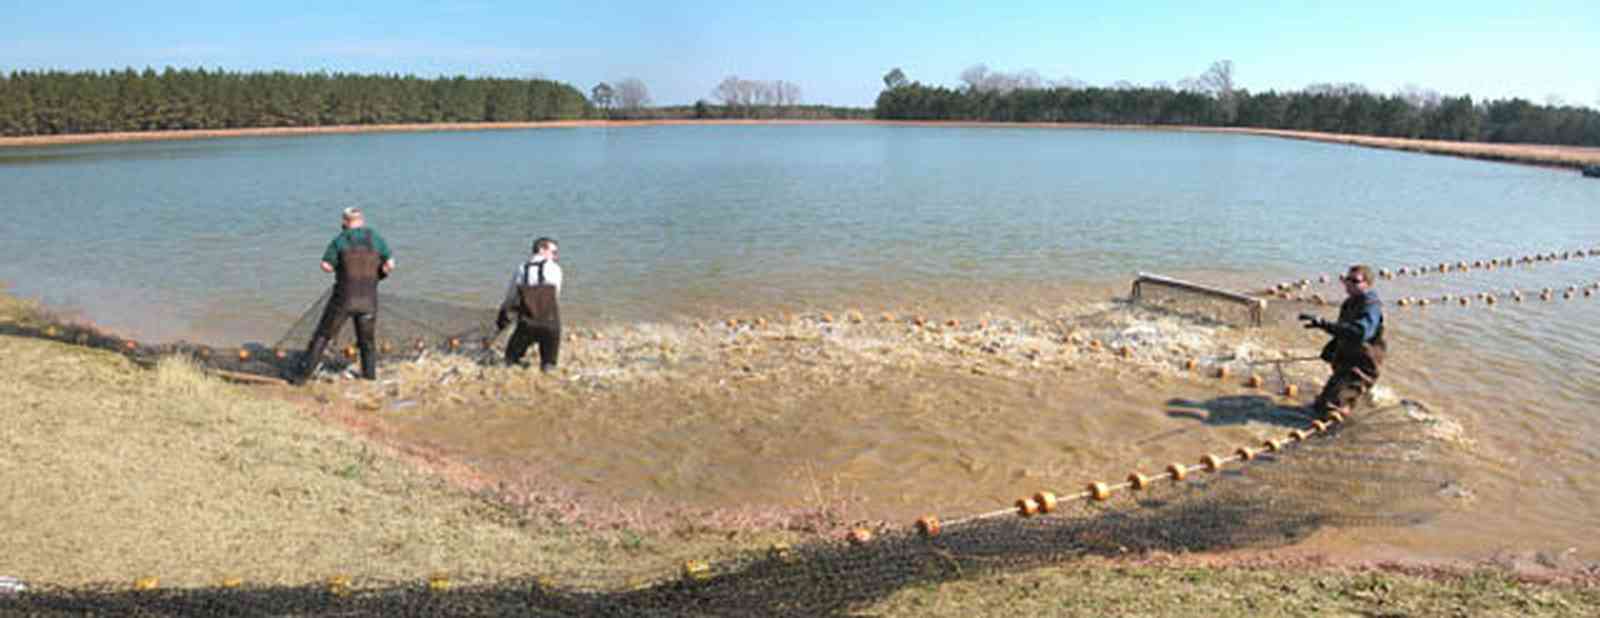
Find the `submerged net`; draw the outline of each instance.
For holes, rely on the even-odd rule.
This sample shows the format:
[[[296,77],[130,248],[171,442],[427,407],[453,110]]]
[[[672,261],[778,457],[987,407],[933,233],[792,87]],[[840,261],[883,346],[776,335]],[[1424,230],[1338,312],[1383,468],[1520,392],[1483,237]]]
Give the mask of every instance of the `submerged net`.
[[[1426,437],[1427,415],[1416,405],[1401,404],[1371,411],[1269,453],[1178,481],[1162,480],[1141,491],[1119,492],[1101,500],[1063,501],[1055,512],[1028,517],[983,515],[950,522],[931,536],[914,528],[881,528],[848,541],[827,539],[794,547],[778,546],[748,551],[741,557],[717,564],[689,563],[681,570],[634,588],[567,588],[529,577],[451,587],[445,579],[390,583],[331,581],[292,587],[225,587],[173,590],[128,590],[126,585],[69,589],[43,588],[0,598],[0,611],[43,615],[97,612],[149,615],[237,614],[352,615],[656,615],[660,616],[841,615],[858,612],[907,588],[1069,563],[1085,557],[1197,552],[1287,546],[1329,526],[1406,526],[1430,520],[1456,498],[1455,469],[1442,458],[1442,442]]]

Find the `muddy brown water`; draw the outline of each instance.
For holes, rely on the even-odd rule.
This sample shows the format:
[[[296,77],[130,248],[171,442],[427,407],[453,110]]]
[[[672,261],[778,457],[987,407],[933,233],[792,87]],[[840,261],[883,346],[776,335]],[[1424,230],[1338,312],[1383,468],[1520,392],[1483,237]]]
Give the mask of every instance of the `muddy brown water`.
[[[467,405],[420,406],[384,411],[406,439],[446,449],[499,479],[552,479],[593,499],[651,512],[671,508],[753,511],[845,504],[851,518],[905,522],[927,513],[951,516],[993,510],[1041,489],[1073,492],[1094,480],[1111,480],[1251,444],[1304,424],[1294,405],[1307,401],[1327,373],[1319,363],[1259,363],[1265,359],[1313,356],[1323,339],[1292,321],[1300,309],[1332,315],[1334,307],[1277,300],[1264,327],[1222,326],[1124,304],[1126,281],[1077,285],[1016,286],[977,301],[894,297],[838,299],[832,311],[787,307],[713,308],[675,323],[618,325],[581,331],[565,350],[568,368],[562,377],[519,376],[520,386],[489,393]],[[1600,449],[1595,404],[1600,401],[1598,296],[1562,297],[1566,286],[1600,283],[1599,259],[1381,281],[1392,347],[1383,396],[1419,401],[1443,420],[1453,484],[1440,487],[1440,515],[1419,525],[1328,530],[1297,549],[1356,558],[1483,559],[1509,552],[1543,552],[1586,560],[1600,558],[1600,544],[1589,533],[1600,524]],[[1510,291],[1525,290],[1525,301],[1399,307],[1399,297]],[[1259,288],[1260,276],[1188,271],[1183,276],[1241,289]],[[1292,401],[1277,393],[1285,383],[1298,383],[1301,395]],[[1306,290],[1337,298],[1338,288],[1314,283]],[[1260,390],[1242,382],[1253,371],[1266,379]],[[1208,372],[1223,364],[1234,371],[1225,381]],[[918,315],[934,326],[920,329],[904,323]],[[663,342],[669,353],[636,354]],[[746,322],[733,329],[720,322],[730,316]],[[1200,371],[1185,371],[1187,358],[1199,359]],[[1537,299],[1543,287],[1553,287],[1553,300]],[[1115,351],[1133,345],[1131,359]]]

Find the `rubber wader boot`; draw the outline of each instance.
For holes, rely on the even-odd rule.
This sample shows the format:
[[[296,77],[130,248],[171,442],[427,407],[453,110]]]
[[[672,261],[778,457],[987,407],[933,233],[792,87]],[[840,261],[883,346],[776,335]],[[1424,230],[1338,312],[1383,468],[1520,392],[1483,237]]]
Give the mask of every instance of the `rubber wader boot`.
[[[376,352],[374,344],[370,340],[360,344],[360,352],[361,374],[362,378],[366,380],[376,380]]]
[[[301,359],[299,368],[294,377],[290,380],[292,384],[300,385],[311,379],[320,365],[320,361],[328,343],[328,338],[318,335],[313,337],[305,357]]]

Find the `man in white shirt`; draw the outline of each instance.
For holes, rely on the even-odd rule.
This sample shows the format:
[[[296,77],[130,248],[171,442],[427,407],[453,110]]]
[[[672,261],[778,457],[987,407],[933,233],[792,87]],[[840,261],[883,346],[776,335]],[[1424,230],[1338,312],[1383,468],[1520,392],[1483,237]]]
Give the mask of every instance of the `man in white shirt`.
[[[504,330],[515,318],[517,325],[506,347],[506,362],[512,365],[519,364],[531,344],[538,343],[541,369],[547,372],[554,370],[557,364],[561,334],[558,300],[563,278],[558,262],[559,252],[558,242],[550,238],[542,237],[534,241],[531,255],[515,272],[497,318],[497,327]]]

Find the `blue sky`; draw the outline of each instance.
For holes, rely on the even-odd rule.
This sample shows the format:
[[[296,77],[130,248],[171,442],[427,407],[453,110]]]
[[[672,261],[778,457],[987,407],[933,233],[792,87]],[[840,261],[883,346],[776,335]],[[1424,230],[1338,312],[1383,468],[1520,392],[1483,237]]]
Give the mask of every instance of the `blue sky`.
[[[193,67],[411,73],[424,76],[451,75],[541,76],[570,83],[587,92],[596,82],[636,77],[644,81],[658,104],[690,103],[704,97],[726,76],[798,83],[807,102],[870,107],[889,68],[900,67],[914,80],[955,86],[962,70],[979,62],[1008,73],[1031,68],[1047,79],[1073,78],[1098,86],[1124,80],[1142,85],[1197,76],[1218,58],[1234,61],[1236,84],[1254,91],[1298,89],[1318,82],[1355,82],[1386,94],[1408,84],[1478,98],[1520,97],[1543,103],[1555,96],[1568,103],[1600,108],[1600,7],[1589,1],[1245,2],[945,2],[941,1],[661,2],[322,1],[302,2],[0,0],[0,70]]]

